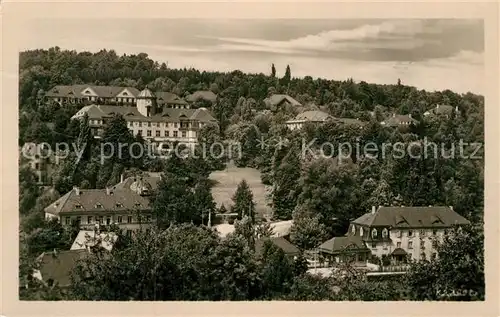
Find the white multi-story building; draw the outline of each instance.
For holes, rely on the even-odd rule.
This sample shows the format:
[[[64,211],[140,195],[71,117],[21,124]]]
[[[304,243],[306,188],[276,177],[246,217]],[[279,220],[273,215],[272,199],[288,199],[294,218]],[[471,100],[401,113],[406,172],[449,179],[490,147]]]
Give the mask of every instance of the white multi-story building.
[[[125,120],[130,131],[135,135],[140,135],[146,140],[152,143],[156,143],[167,144],[177,142],[191,146],[197,143],[197,133],[204,125],[217,122],[206,108],[193,109],[185,108],[180,106],[167,104],[159,104],[157,96],[148,89],[145,89],[136,96],[136,106],[91,105],[86,106],[79,110],[71,119],[77,119],[82,118],[87,114],[93,135],[98,138],[102,136],[106,122],[115,115],[122,115]]]
[[[452,207],[440,206],[416,207],[377,207],[373,206],[372,211],[352,221],[345,237],[336,237],[324,243],[319,249],[323,253],[339,257],[347,250],[354,254],[358,261],[365,261],[370,254],[380,258],[385,255],[390,258],[391,262],[402,263],[412,260],[416,261],[433,259],[437,255],[433,243],[434,239],[441,240],[454,225],[462,225],[471,224],[468,220],[456,213]]]

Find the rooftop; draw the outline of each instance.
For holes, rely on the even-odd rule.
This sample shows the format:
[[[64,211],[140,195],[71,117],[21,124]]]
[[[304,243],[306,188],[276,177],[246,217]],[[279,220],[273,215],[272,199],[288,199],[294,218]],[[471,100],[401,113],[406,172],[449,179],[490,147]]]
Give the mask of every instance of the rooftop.
[[[109,118],[115,115],[121,115],[128,121],[168,122],[178,122],[183,119],[188,120],[194,120],[202,122],[216,122],[215,118],[204,108],[194,109],[164,108],[162,112],[149,117],[147,117],[141,114],[136,107],[130,106],[94,105],[86,106],[79,110],[72,118],[72,119],[81,117],[87,114],[90,119],[96,119]]]
[[[455,212],[452,208],[444,206],[431,206],[429,207],[380,207],[373,213],[367,213],[353,221],[352,223],[370,227],[377,226],[388,226],[394,228],[441,228],[450,227],[454,225],[460,225],[469,224],[469,221]]]
[[[285,101],[289,102],[292,106],[301,106],[301,103],[296,100],[290,96],[289,95],[281,94],[274,94],[264,100],[265,104],[269,106],[276,106],[280,104]]]
[[[273,237],[269,238],[265,238],[257,239],[255,242],[255,250],[257,257],[262,256],[262,253],[264,249],[264,244],[267,240],[271,242],[276,246],[284,251],[286,255],[297,255],[301,252],[300,251],[297,247],[283,237]]]
[[[73,188],[73,189],[45,208],[45,212],[54,215],[71,212],[79,213],[84,212],[116,212],[134,210],[150,210],[150,203],[148,199],[129,189],[85,189]]]

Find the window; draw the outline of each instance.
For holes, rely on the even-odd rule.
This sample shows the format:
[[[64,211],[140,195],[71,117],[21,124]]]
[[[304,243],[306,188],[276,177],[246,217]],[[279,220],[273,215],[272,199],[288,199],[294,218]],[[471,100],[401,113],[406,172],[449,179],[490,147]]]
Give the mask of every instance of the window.
[[[147,136],[150,137],[151,137],[152,133],[151,130],[147,130]]]
[[[121,203],[116,203],[116,207],[119,208],[123,208],[123,204]]]
[[[432,235],[435,236],[437,235],[437,230],[435,229],[432,230]]]
[[[117,222],[120,223],[122,223],[123,219],[122,220],[122,216],[118,216],[117,218]]]
[[[160,137],[161,135],[161,131],[157,130],[156,133],[156,137]]]
[[[362,237],[364,232],[363,231],[363,227],[360,227],[360,236]]]
[[[376,248],[376,243],[374,242],[372,242],[372,248]]]
[[[126,233],[127,237],[131,237],[132,235],[132,230],[127,230]]]
[[[408,232],[408,237],[412,237],[413,236],[413,232],[414,231],[410,230]]]
[[[70,217],[65,217],[65,224],[68,225],[70,224]]]
[[[182,131],[182,136],[184,139],[187,135],[186,131]]]
[[[165,137],[169,137],[169,131],[165,131],[164,135],[165,133]]]
[[[137,135],[141,135],[142,137],[142,130],[138,130]]]
[[[35,163],[35,169],[38,170],[39,168],[39,163]]]
[[[357,234],[356,233],[356,226],[354,225],[352,225],[352,229],[351,230],[353,235]]]
[[[127,223],[132,223],[132,216],[127,216]]]
[[[173,136],[177,138],[178,136],[178,131],[174,131],[173,134]]]
[[[399,238],[402,238],[402,230],[399,230],[397,234],[398,239]]]
[[[92,224],[93,222],[93,217],[92,216],[88,216],[87,218],[87,222],[88,224]]]
[[[77,216],[76,221],[79,225],[81,222],[81,216]]]
[[[397,248],[401,248],[401,242],[397,242],[396,246]]]
[[[134,206],[137,207],[141,207],[141,204],[139,203],[135,203]]]
[[[385,243],[383,245],[383,250],[387,250],[388,249],[388,245],[389,244]]]
[[[174,128],[177,128],[178,127],[178,123],[176,121],[174,124]]]
[[[151,122],[148,122],[148,127],[151,127]]]
[[[382,232],[382,238],[387,238],[388,236],[388,232],[387,228],[384,228]]]
[[[426,234],[424,233],[426,233],[425,230],[420,230],[420,235],[421,237],[425,237]]]
[[[125,96],[128,96],[127,92],[123,92],[124,97]]]
[[[142,127],[142,122],[138,122],[138,126],[141,127]]]
[[[82,209],[82,205],[78,204],[76,204],[75,207],[77,209]]]
[[[106,219],[106,224],[109,225],[111,224],[111,219],[112,218],[108,217]]]
[[[95,208],[98,209],[102,209],[103,208],[102,204],[98,203],[96,203]]]
[[[376,238],[377,236],[377,231],[378,230],[374,229],[372,231],[372,238]]]
[[[410,241],[408,243],[408,249],[413,249],[413,243],[414,242]]]

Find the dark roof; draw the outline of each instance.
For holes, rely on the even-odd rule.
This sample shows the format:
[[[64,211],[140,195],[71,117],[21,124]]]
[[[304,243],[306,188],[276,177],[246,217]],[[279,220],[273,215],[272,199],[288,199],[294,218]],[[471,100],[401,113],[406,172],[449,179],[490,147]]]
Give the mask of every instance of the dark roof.
[[[135,97],[139,95],[139,90],[133,87],[107,86],[85,85],[59,85],[54,87],[47,92],[45,96],[52,97],[68,97],[81,98],[86,95],[82,93],[87,89],[90,89],[96,93],[98,97],[108,98],[112,98],[118,95],[126,89]]]
[[[173,93],[169,92],[168,92],[159,91],[154,94],[156,95],[158,104],[170,104],[187,105],[188,103],[177,95]]]
[[[204,100],[212,102],[215,102],[217,97],[218,96],[211,91],[197,91],[192,94],[188,95],[185,99],[189,102],[195,102],[200,100]]]
[[[276,106],[280,104],[285,101],[288,101],[291,105],[296,106],[301,106],[301,103],[296,100],[288,95],[280,94],[274,94],[264,100],[265,104],[269,106]]]
[[[45,282],[52,280],[60,286],[65,287],[71,285],[71,273],[76,267],[78,260],[83,259],[88,253],[88,251],[84,249],[78,250],[57,251],[57,253],[51,252],[45,252],[40,255],[37,260],[40,262],[40,272],[42,280]]]
[[[319,251],[321,251],[333,254],[339,253],[343,251],[350,250],[368,250],[363,241],[361,236],[349,236],[335,237],[321,244],[318,248]]]
[[[294,120],[298,120],[302,121],[302,120],[318,122],[316,121],[323,121],[327,120],[330,116],[329,114],[322,111],[314,110],[310,111],[306,111],[301,113],[296,116]]]
[[[257,239],[255,242],[255,250],[257,257],[262,256],[263,249],[265,241],[269,241],[271,242],[276,246],[283,250],[285,254],[290,255],[297,255],[301,252],[300,251],[297,247],[283,237],[269,237],[271,238],[266,237],[266,238]]]
[[[134,210],[150,210],[150,203],[148,199],[129,189],[110,189],[108,194],[108,189],[77,189],[73,189],[45,208],[45,212],[55,215],[59,215],[60,213],[89,211],[98,212],[106,212]],[[80,193],[77,195],[77,190]]]
[[[433,108],[428,110],[427,112],[430,114],[450,114],[454,111],[454,107],[450,105],[446,105],[438,104]]]
[[[136,188],[145,187],[149,190],[155,191],[158,187],[159,182],[161,181],[161,177],[157,176],[132,176],[127,178],[122,182],[116,184],[113,188],[118,190],[125,189],[135,190]]]
[[[393,116],[384,121],[384,124],[388,126],[395,126],[404,125],[408,123],[415,124],[419,123],[418,122],[418,121],[414,119],[409,115],[405,115],[393,114]]]
[[[437,228],[450,227],[454,225],[460,225],[469,224],[469,221],[454,211],[450,207],[442,206],[432,206],[430,207],[379,207],[375,213],[367,213],[353,221],[352,223],[370,227],[375,226],[387,226],[395,228]]]
[[[170,122],[177,122],[182,118],[193,120],[197,120],[201,122],[216,122],[216,120],[205,108],[193,109],[165,108],[162,112],[149,117],[147,117],[141,114],[136,107],[130,106],[95,105],[90,105],[82,108],[71,118],[77,118],[87,114],[90,119],[99,119],[112,117],[114,115],[121,115],[128,121]]]
[[[407,253],[404,249],[400,248],[396,248],[392,253],[392,255],[406,255]]]

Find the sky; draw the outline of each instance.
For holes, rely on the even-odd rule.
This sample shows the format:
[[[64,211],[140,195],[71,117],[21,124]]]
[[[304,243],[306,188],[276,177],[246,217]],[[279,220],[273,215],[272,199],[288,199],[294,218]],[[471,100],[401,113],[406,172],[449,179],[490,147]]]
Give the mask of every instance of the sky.
[[[460,19],[373,19],[369,20],[339,19],[216,19],[72,19],[31,20],[29,36],[22,38],[21,49],[47,48],[57,46],[66,49],[95,52],[104,49],[113,49],[119,54],[147,53],[151,58],[172,68],[192,67],[202,70],[230,71],[238,69],[244,72],[269,73],[273,62],[279,75],[283,75],[286,65],[290,65],[293,77],[308,76],[339,80],[351,78],[357,81],[384,84],[395,84],[399,77],[403,83],[430,91],[449,89],[460,93],[471,92],[484,93],[484,28],[482,20]]]

